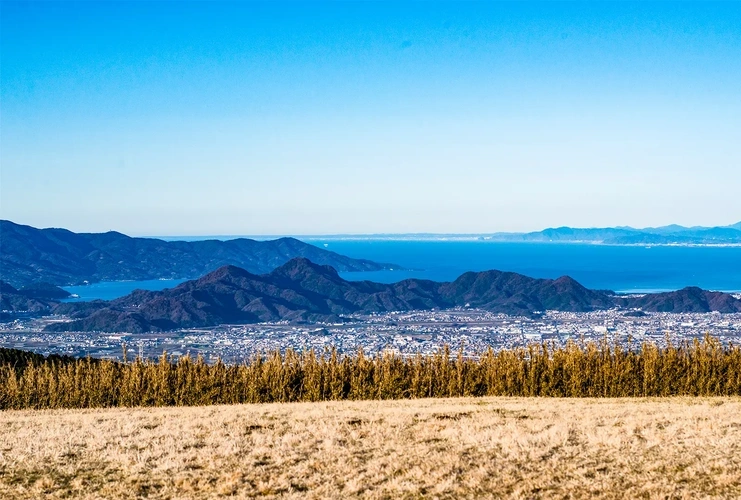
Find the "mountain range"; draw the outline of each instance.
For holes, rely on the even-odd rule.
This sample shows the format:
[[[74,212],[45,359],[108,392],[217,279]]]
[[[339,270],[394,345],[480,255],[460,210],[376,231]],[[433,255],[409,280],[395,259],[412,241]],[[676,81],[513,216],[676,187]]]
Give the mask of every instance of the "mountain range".
[[[63,229],[39,229],[2,220],[0,224],[0,279],[16,287],[42,282],[63,286],[87,282],[179,278],[189,279],[196,278],[225,265],[235,265],[256,273],[266,273],[296,257],[306,257],[317,263],[330,265],[341,271],[374,271],[400,267],[392,265],[351,258],[304,243],[294,238],[282,238],[270,241],[260,241],[244,238],[225,241],[215,240],[191,241],[167,241],[151,238],[135,238],[113,231],[105,233],[76,233]]]
[[[73,321],[48,325],[50,331],[71,331],[142,332],[283,320],[294,321],[341,321],[344,314],[439,309],[461,306],[514,315],[529,315],[538,311],[552,310],[581,312],[614,308],[639,309],[649,312],[741,312],[741,301],[728,294],[688,288],[674,292],[631,297],[619,296],[611,292],[590,290],[567,276],[556,279],[535,279],[515,273],[495,271],[467,272],[451,283],[410,279],[391,284],[383,284],[366,281],[353,282],[342,279],[333,267],[316,264],[304,258],[296,258],[267,274],[257,275],[235,266],[225,266],[198,279],[183,283],[174,288],[157,292],[138,290],[129,295],[109,302],[101,301],[58,304],[52,311],[70,316]]]
[[[409,240],[433,241],[438,240],[473,240],[499,242],[566,243],[586,243],[616,245],[683,245],[687,246],[698,245],[709,246],[732,245],[741,245],[741,222],[732,225],[712,227],[670,225],[660,227],[636,228],[625,226],[597,228],[585,228],[559,227],[524,233],[508,232],[465,234],[444,234],[426,233],[358,235],[346,236],[340,235],[308,236],[304,239],[328,241],[336,239]]]
[[[599,228],[575,228],[567,227],[551,228],[541,231],[526,233],[495,233],[483,238],[490,241],[531,242],[583,242],[622,245],[734,245],[741,244],[741,222],[729,226],[709,227],[687,227],[676,225],[640,229],[629,227]]]

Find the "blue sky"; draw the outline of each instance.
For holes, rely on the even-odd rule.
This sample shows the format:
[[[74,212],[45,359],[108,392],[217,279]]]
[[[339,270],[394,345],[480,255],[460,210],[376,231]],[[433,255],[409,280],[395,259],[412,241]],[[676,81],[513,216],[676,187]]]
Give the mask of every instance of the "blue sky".
[[[0,206],[3,218],[42,227],[59,226],[81,231],[117,230],[142,235],[371,233],[376,232],[484,232],[540,229],[549,226],[661,225],[670,223],[716,225],[740,221],[741,217],[741,3],[567,3],[359,3],[3,2],[0,8]]]

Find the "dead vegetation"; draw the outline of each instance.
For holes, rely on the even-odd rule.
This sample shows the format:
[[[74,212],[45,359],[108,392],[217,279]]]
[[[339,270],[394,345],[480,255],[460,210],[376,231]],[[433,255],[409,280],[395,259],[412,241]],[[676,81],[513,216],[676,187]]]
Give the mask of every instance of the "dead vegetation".
[[[741,494],[741,398],[588,399],[508,398],[466,398],[387,401],[354,401],[252,405],[86,410],[0,411],[0,498],[195,498],[231,496],[241,497],[346,498],[424,498],[507,497],[516,498],[739,498]]]
[[[631,350],[606,343],[580,345],[572,342],[562,349],[543,344],[521,349],[486,352],[474,359],[452,354],[447,347],[434,355],[403,358],[390,354],[367,357],[360,352],[352,356],[340,356],[335,350],[323,353],[290,351],[260,356],[240,365],[210,364],[186,357],[175,360],[164,356],[157,362],[138,360],[128,363],[99,360],[40,360],[32,358],[14,363],[12,359],[0,360],[0,409],[35,409],[158,406],[182,406],[249,403],[483,396],[616,397],[673,396],[741,396],[741,347],[726,346],[709,337],[702,341],[660,348],[650,342]]]

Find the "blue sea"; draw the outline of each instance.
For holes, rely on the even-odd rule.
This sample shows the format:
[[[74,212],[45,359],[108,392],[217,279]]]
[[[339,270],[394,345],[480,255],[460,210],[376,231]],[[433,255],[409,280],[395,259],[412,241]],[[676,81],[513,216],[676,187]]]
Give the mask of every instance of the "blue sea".
[[[157,291],[176,286],[186,280],[181,279],[165,279],[161,280],[131,281],[102,282],[84,285],[61,287],[78,297],[68,299],[65,301],[86,301],[99,299],[104,300],[112,300],[127,295],[137,289]]]
[[[576,244],[505,243],[478,241],[418,241],[306,239],[309,243],[347,256],[397,264],[406,270],[353,273],[341,273],[344,278],[350,280],[369,280],[388,283],[408,278],[417,278],[444,281],[452,280],[467,271],[479,271],[493,269],[516,272],[538,278],[556,278],[563,275],[569,275],[589,288],[629,292],[650,292],[675,290],[688,286],[698,286],[706,289],[735,292],[741,291],[741,247],[677,247],[657,246],[653,247]],[[108,300],[128,294],[136,288],[158,290],[175,286],[183,280],[156,280],[139,282],[133,281],[96,284],[65,288],[81,297],[77,300],[104,299]]]
[[[321,247],[347,256],[397,264],[411,271],[389,271],[358,273],[343,273],[343,277],[354,280],[365,279],[381,282],[392,282],[411,277],[442,281],[453,280],[465,271],[480,271],[493,269],[516,272],[536,278],[555,278],[565,275],[570,276],[589,288],[627,292],[650,292],[675,290],[688,286],[697,286],[707,289],[723,291],[741,291],[741,247],[614,246],[589,244],[505,243],[478,241],[416,241],[328,240],[310,242]]]

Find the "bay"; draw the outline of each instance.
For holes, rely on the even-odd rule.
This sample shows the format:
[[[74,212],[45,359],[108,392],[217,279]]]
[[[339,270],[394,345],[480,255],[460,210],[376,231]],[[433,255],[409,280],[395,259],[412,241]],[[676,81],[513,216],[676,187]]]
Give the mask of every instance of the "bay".
[[[62,287],[65,291],[78,296],[64,300],[67,301],[87,301],[99,299],[102,300],[112,300],[127,295],[137,289],[156,291],[174,287],[186,280],[182,279],[163,279],[161,280],[129,281],[102,282],[82,285]]]
[[[478,241],[449,241],[317,239],[301,238],[306,242],[347,256],[397,264],[405,268],[375,272],[356,272],[340,273],[343,278],[350,280],[366,280],[389,283],[409,278],[450,281],[468,271],[498,270],[515,272],[538,278],[555,278],[565,275],[571,276],[588,288],[630,293],[669,291],[689,286],[698,286],[705,289],[732,292],[741,292],[741,247],[617,246],[586,244],[510,243]],[[176,286],[185,280],[165,280],[102,282],[88,285],[64,287],[68,291],[80,297],[72,300],[111,300],[128,294],[136,289],[159,290]]]

